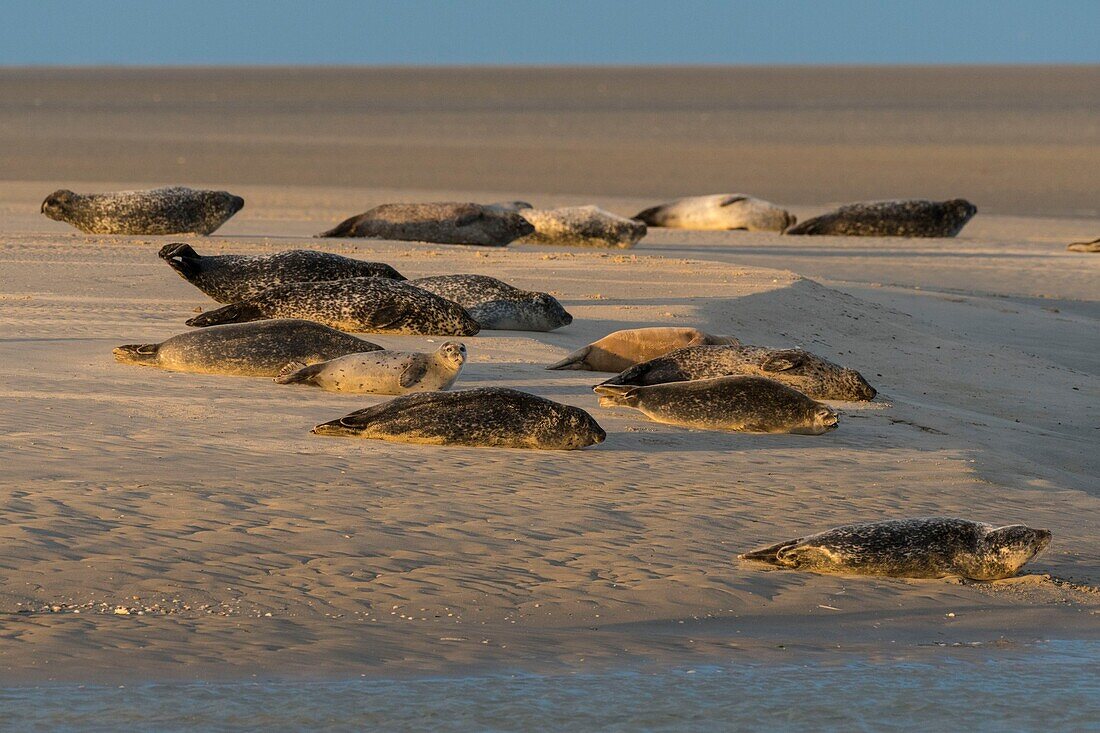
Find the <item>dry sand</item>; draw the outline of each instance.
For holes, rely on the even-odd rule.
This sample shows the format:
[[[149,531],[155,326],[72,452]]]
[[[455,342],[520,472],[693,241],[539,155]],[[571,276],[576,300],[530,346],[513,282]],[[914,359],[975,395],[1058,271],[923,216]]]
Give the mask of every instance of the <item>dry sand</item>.
[[[952,644],[1024,644],[1041,638],[1097,638],[1100,618],[1100,450],[1099,257],[1065,252],[1065,242],[1096,236],[1100,220],[1037,205],[1058,219],[981,213],[956,240],[856,240],[654,230],[634,251],[605,253],[527,246],[496,250],[400,243],[301,239],[375,203],[396,200],[525,198],[541,205],[593,202],[627,215],[665,194],[603,169],[592,178],[608,192],[594,197],[565,172],[523,189],[506,176],[464,171],[460,187],[435,191],[425,185],[433,164],[421,162],[414,189],[358,188],[325,178],[291,186],[285,177],[304,174],[295,157],[239,158],[225,177],[170,176],[158,167],[176,143],[139,147],[158,133],[148,119],[133,130],[94,128],[104,146],[60,146],[49,136],[100,108],[77,98],[42,116],[38,144],[26,114],[18,147],[9,124],[0,124],[7,182],[0,183],[0,517],[0,680],[92,680],[263,675],[419,674],[472,668],[581,669],[596,665],[860,652],[911,657]],[[556,293],[577,320],[549,335],[491,331],[466,340],[472,359],[457,386],[507,384],[588,409],[609,432],[604,445],[573,453],[421,447],[311,436],[310,426],[382,399],[273,385],[269,380],[176,374],[114,363],[113,346],[170,337],[195,310],[215,305],[155,257],[166,238],[88,237],[37,213],[43,195],[60,186],[106,190],[171,182],[216,185],[246,196],[247,207],[213,238],[186,238],[201,252],[271,252],[300,245],[388,262],[409,276],[473,271]],[[541,366],[617,328],[662,324],[695,326],[763,345],[799,345],[861,370],[882,394],[873,404],[840,403],[841,429],[821,437],[703,433],[653,424],[633,411],[600,409],[589,389],[600,374],[544,371]],[[951,514],[1052,528],[1055,544],[1020,579],[991,584],[839,578],[761,571],[733,559],[745,548],[844,522],[920,514]],[[333,122],[291,83],[278,107],[301,113],[291,144],[311,145],[309,120],[322,127]],[[508,148],[491,129],[470,131],[491,157]],[[785,198],[804,217],[836,197]],[[540,81],[543,100],[573,100],[574,89]],[[370,337],[401,349],[432,346],[428,338]],[[1062,200],[1095,203],[1094,193],[1067,184]],[[135,144],[156,174],[114,152]],[[1050,91],[1020,71],[1018,87],[1041,97]],[[32,86],[36,73],[7,72],[3,84]],[[400,149],[378,160],[379,171],[404,158]],[[956,180],[948,194],[982,198]],[[1009,207],[1017,200],[1008,184],[996,200]],[[1063,146],[1056,129],[1036,145]],[[216,136],[186,143],[219,150]],[[715,169],[694,163],[709,187]],[[1068,85],[1086,69],[1053,77]],[[194,105],[177,107],[182,126]],[[169,99],[179,81],[159,85]]]

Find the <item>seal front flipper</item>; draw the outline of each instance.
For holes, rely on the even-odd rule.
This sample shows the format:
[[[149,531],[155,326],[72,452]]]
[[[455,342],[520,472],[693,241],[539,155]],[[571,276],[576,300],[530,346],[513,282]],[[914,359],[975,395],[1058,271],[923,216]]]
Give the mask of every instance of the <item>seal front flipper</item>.
[[[560,361],[545,367],[546,370],[582,370],[586,368],[584,363],[585,359],[591,351],[592,347],[589,345],[571,353]]]
[[[231,304],[214,310],[205,312],[186,321],[185,325],[195,327],[203,327],[223,324],[247,322],[266,319],[264,315],[257,306],[244,302]]]
[[[770,354],[761,364],[761,369],[767,372],[782,372],[797,368],[805,362],[805,354],[797,350],[785,350]]]
[[[420,382],[424,377],[428,370],[428,361],[422,355],[417,355],[409,359],[408,364],[402,372],[399,379],[400,386],[407,389],[412,387]]]
[[[354,231],[362,215],[356,215],[345,220],[333,228],[324,232],[314,235],[314,238],[338,238],[354,236]]]
[[[781,560],[781,553],[794,547],[803,539],[799,538],[794,540],[784,541],[776,544],[739,555],[738,558],[742,560],[761,562],[781,567],[790,564]]]
[[[273,377],[273,381],[280,384],[301,383],[310,381],[323,367],[323,362],[319,364],[315,364],[311,366],[299,361],[292,361],[282,368],[280,372],[277,376]]]
[[[113,354],[116,360],[123,363],[128,363],[146,365],[154,365],[156,361],[156,357],[160,344],[131,344],[118,347],[113,350]]]

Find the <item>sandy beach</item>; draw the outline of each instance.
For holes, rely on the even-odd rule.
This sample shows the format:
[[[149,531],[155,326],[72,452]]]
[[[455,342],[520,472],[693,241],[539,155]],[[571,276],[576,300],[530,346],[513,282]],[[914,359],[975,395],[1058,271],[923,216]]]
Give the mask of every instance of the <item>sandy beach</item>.
[[[476,669],[585,670],[604,666],[860,652],[897,657],[943,654],[943,645],[1024,646],[1039,639],[1100,639],[1100,256],[1066,252],[1066,243],[1100,236],[1094,172],[1100,162],[1100,69],[995,69],[975,91],[974,69],[598,71],[0,71],[0,503],[0,679],[10,681],[451,673]],[[508,385],[587,409],[609,433],[602,446],[568,453],[413,446],[312,436],[311,426],[384,399],[275,385],[270,380],[179,374],[115,363],[110,349],[124,343],[156,342],[187,329],[182,321],[214,305],[155,255],[169,241],[188,241],[202,254],[271,252],[304,246],[389,263],[409,277],[476,272],[556,295],[576,319],[554,333],[486,332],[465,340],[471,358],[456,387]],[[980,211],[957,239],[907,240],[654,230],[633,250],[598,251],[527,245],[501,249],[309,237],[349,215],[388,201],[525,199],[540,206],[591,202],[626,216],[673,195],[742,190],[789,206],[801,219],[858,198],[966,196]],[[693,326],[767,346],[799,346],[861,371],[880,392],[872,403],[839,403],[840,429],[823,436],[761,436],[690,431],[652,423],[631,410],[599,408],[590,387],[607,374],[545,371],[543,366],[614,330],[648,325]],[[735,560],[745,549],[847,522],[918,515],[949,515],[1050,528],[1054,544],[1016,579],[983,584],[834,577],[763,571]],[[88,236],[39,214],[40,201],[53,189],[118,190],[171,183],[225,188],[246,198],[245,208],[211,238]],[[439,337],[367,336],[389,348],[431,348]]]

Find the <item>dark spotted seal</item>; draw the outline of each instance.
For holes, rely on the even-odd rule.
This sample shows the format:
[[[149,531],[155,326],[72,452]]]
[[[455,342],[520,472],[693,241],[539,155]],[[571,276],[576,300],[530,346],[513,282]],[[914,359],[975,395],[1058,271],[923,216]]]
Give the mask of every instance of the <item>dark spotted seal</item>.
[[[608,372],[621,372],[630,367],[687,346],[702,345],[739,344],[735,337],[711,335],[694,328],[672,327],[650,327],[616,331],[570,354],[560,361],[545,367],[549,370],[582,370]]]
[[[1067,246],[1067,250],[1077,252],[1093,253],[1100,252],[1100,238],[1087,242],[1078,242],[1072,243]]]
[[[119,362],[156,367],[172,371],[249,376],[275,376],[290,361],[312,364],[349,354],[378,350],[383,347],[309,320],[279,319],[218,326],[176,335],[160,343],[125,345],[114,349],[114,356]]]
[[[403,282],[382,278],[352,278],[343,280],[308,283],[290,283],[272,287],[251,298],[203,313],[187,321],[187,325],[200,327],[273,318],[303,318],[348,331],[406,334],[470,336],[479,332],[480,326],[460,305]]]
[[[331,392],[388,394],[393,395],[449,389],[457,379],[466,359],[466,348],[462,343],[447,341],[434,353],[406,352],[387,350],[350,354],[307,366],[300,362],[291,362],[273,381],[282,384],[310,384]]]
[[[619,216],[595,206],[579,206],[550,209],[522,209],[517,212],[534,226],[535,232],[517,240],[517,243],[542,244],[548,245],[631,248],[646,235],[647,228],[643,222]]]
[[[763,562],[780,567],[813,572],[917,578],[936,578],[954,576],[975,580],[993,580],[1010,577],[1048,546],[1051,539],[1051,531],[1019,525],[997,526],[956,518],[930,517],[846,525],[816,534],[783,542],[742,555],[740,559]]]
[[[431,392],[408,395],[349,414],[343,418],[316,426],[312,432],[319,435],[351,436],[405,443],[466,446],[570,450],[600,444],[607,434],[586,411],[513,389],[488,387],[452,392]]]
[[[781,383],[761,377],[736,376],[638,387],[625,385],[599,385],[593,389],[600,395],[600,406],[622,406],[633,407],[657,422],[691,428],[758,433],[787,433],[819,435],[837,427],[837,415],[834,410]]]
[[[905,200],[857,203],[843,206],[833,212],[807,220],[787,230],[786,235],[829,235],[895,237],[954,237],[977,212],[976,206],[963,199],[953,199],[946,201]]]
[[[464,244],[488,246],[505,246],[517,238],[533,233],[534,227],[517,212],[471,203],[424,203],[420,204],[385,204],[348,219],[317,237],[355,237],[450,244]]]
[[[769,202],[741,194],[715,194],[677,199],[639,212],[634,218],[650,226],[659,227],[698,230],[719,230],[782,231],[795,223],[796,218],[785,210]]]
[[[171,187],[141,191],[127,191],[98,194],[78,194],[68,190],[58,190],[48,196],[41,205],[41,212],[51,219],[68,223],[85,233],[95,234],[144,235],[163,235],[189,233],[207,235],[215,231],[244,206],[244,199],[224,191],[196,190],[184,187]]]
[[[857,371],[842,367],[801,349],[772,349],[746,345],[708,346],[704,345],[683,348],[629,368],[603,383],[607,385],[630,385],[641,386],[740,375],[762,376],[785,384],[814,399],[829,400],[868,401],[875,397],[876,391]]]
[[[495,278],[471,273],[418,278],[408,283],[459,304],[485,329],[496,330],[550,331],[571,324],[573,318],[554,297],[546,293],[521,290]]]
[[[180,276],[218,302],[232,303],[257,295],[267,288],[285,283],[338,280],[359,277],[379,277],[405,281],[404,277],[388,264],[358,260],[334,254],[310,250],[291,250],[269,255],[224,255],[200,256],[189,244],[173,243],[162,248],[159,254]]]

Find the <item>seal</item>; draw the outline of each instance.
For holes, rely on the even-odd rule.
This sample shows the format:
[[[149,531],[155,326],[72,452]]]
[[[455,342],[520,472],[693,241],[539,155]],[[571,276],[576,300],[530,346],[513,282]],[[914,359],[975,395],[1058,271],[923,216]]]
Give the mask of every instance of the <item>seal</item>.
[[[656,422],[691,428],[757,433],[785,433],[819,435],[837,427],[837,414],[834,410],[779,382],[756,376],[731,376],[711,379],[636,387],[627,385],[598,385],[594,389],[601,397],[600,406],[624,406],[636,408]]]
[[[196,190],[184,187],[168,187],[160,189],[93,194],[79,194],[63,189],[50,194],[41,204],[41,212],[51,219],[68,223],[83,232],[90,234],[148,235],[162,235],[191,233],[208,236],[244,207],[244,199],[224,191]]]
[[[158,253],[179,275],[216,301],[223,303],[232,303],[252,297],[270,287],[290,282],[309,282],[337,280],[359,277],[381,277],[400,281],[407,279],[387,264],[358,260],[334,254],[311,250],[290,250],[268,255],[226,255],[200,256],[189,244],[173,243],[162,248]]]
[[[857,371],[843,367],[801,349],[774,349],[745,345],[712,346],[704,345],[686,347],[629,368],[602,384],[607,385],[629,385],[642,386],[738,375],[752,375],[765,377],[787,385],[816,400],[870,401],[878,393]]]
[[[457,274],[414,279],[408,283],[461,305],[484,329],[495,330],[550,331],[570,324],[574,319],[555,298],[547,293],[521,290],[495,278],[472,274]]]
[[[606,372],[621,372],[636,364],[647,361],[687,346],[705,345],[740,344],[736,338],[728,336],[714,336],[694,328],[670,327],[651,327],[616,331],[570,354],[560,361],[545,367],[549,370],[582,370]]]
[[[187,325],[200,327],[273,318],[304,318],[347,331],[404,334],[473,336],[481,329],[478,323],[459,305],[415,286],[385,278],[371,277],[319,282],[289,283],[272,287],[253,297],[203,313],[187,321]]]
[[[390,204],[381,205],[344,221],[331,230],[321,233],[316,237],[355,237],[450,244],[465,244],[487,246],[505,246],[514,240],[532,233],[535,228],[517,212],[473,203],[446,203]]]
[[[943,238],[956,236],[970,219],[977,213],[977,207],[964,199],[954,199],[945,201],[903,200],[856,203],[843,206],[833,212],[809,219],[789,229],[784,233],[792,235],[822,235]]]
[[[845,525],[816,534],[787,541],[740,555],[740,559],[767,563],[779,567],[812,572],[916,578],[935,578],[955,576],[973,580],[993,580],[1011,577],[1049,545],[1052,532],[1023,525],[996,526],[964,519],[940,517],[926,517]]]
[[[380,346],[321,324],[303,320],[277,319],[218,326],[179,334],[159,343],[125,345],[114,349],[114,357],[120,362],[182,372],[247,376],[276,376],[289,361],[311,364],[350,354],[380,350]]]
[[[318,425],[311,432],[320,435],[350,436],[404,443],[555,450],[574,450],[601,443],[607,434],[588,413],[576,407],[565,405],[514,389],[488,387],[450,392],[430,392],[407,395],[350,414],[340,419]]]
[[[1087,242],[1078,242],[1072,243],[1067,246],[1067,250],[1071,251],[1091,253],[1100,252],[1100,238]]]
[[[311,365],[295,362],[289,363],[273,381],[282,384],[312,384],[328,392],[369,393],[396,395],[417,392],[447,390],[455,382],[466,360],[466,347],[461,343],[450,341],[443,343],[435,353],[415,353],[385,350],[351,354]]]
[[[534,226],[534,232],[517,240],[518,243],[548,245],[631,248],[646,235],[647,227],[643,222],[619,216],[595,206],[566,207],[553,209],[522,209],[517,212]]]
[[[694,230],[737,230],[781,232],[795,223],[796,218],[785,210],[769,202],[742,194],[715,194],[682,198],[643,210],[633,217],[650,226]]]

